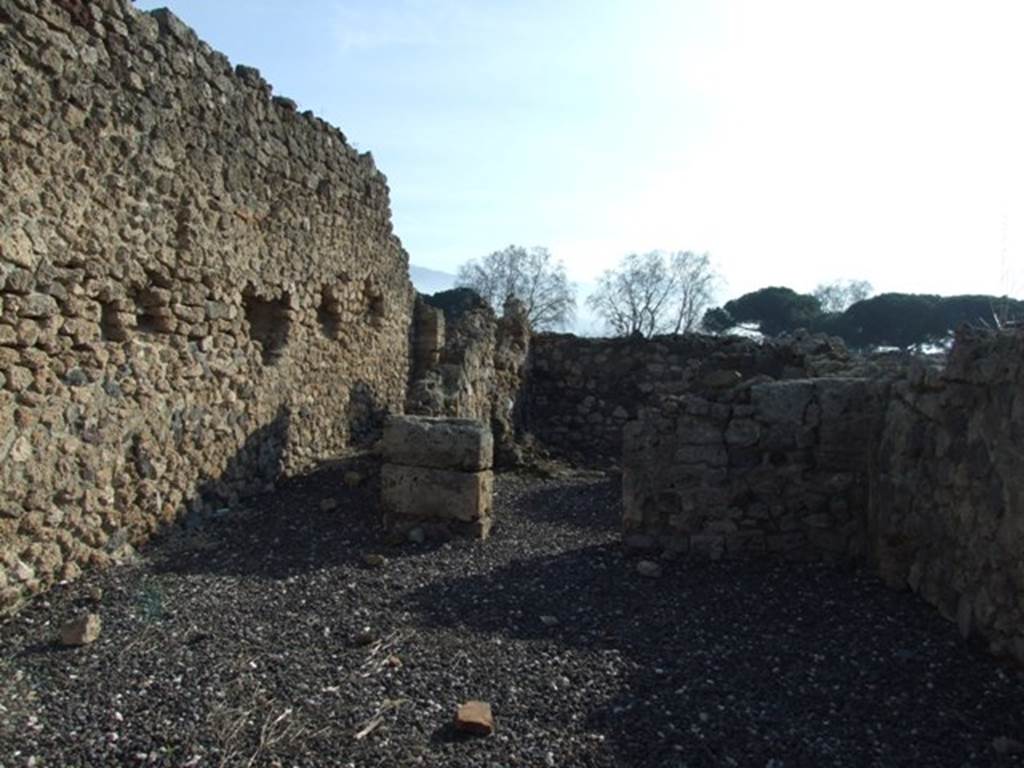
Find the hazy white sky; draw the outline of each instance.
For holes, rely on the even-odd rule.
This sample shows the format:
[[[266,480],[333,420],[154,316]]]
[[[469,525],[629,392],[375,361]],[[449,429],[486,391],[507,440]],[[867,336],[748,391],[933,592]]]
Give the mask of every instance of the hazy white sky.
[[[727,280],[722,299],[771,284],[807,290],[830,278],[867,278],[879,291],[1024,293],[1024,3],[1019,0],[518,0],[166,0],[138,3],[144,9],[166,4],[234,62],[258,66],[280,92],[338,125],[361,150],[370,149],[390,181],[396,230],[415,264],[452,271],[464,260],[513,244],[548,246],[577,280],[589,281],[627,252],[653,249],[709,251]]]

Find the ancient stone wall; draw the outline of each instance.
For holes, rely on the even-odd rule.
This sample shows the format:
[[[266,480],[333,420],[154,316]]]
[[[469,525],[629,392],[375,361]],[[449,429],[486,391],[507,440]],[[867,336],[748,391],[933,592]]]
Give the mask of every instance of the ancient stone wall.
[[[412,297],[406,256],[392,232],[386,182],[368,154],[358,154],[339,131],[272,93],[255,69],[231,66],[169,12],[140,13],[126,0],[3,0],[0,4],[0,377],[0,608],[99,562],[184,512],[219,505],[291,471],[376,437],[384,411],[401,410],[407,385]]]
[[[963,635],[985,640],[994,652],[1011,654],[1024,664],[1024,398],[1024,333],[1014,331],[995,333],[960,333],[945,369],[917,365],[907,378],[895,384],[872,462],[868,522],[872,563],[891,586],[912,589],[958,625]]]
[[[864,562],[894,588],[913,590],[959,626],[962,635],[981,639],[995,652],[1024,660],[1024,396],[1024,332],[961,332],[945,367],[920,360],[907,370],[869,377],[836,376],[772,381],[765,376],[716,382],[722,387],[661,398],[625,428],[623,472],[624,529],[631,544],[713,557],[756,554]]]
[[[863,554],[868,491],[867,456],[883,409],[885,385],[865,379],[841,377],[776,381],[761,376],[704,397],[694,395],[664,398],[658,407],[642,410],[640,419],[629,423],[624,431],[623,488],[623,526],[633,542],[645,541],[648,546],[717,559],[723,556],[768,553],[790,558],[840,560]]]
[[[758,374],[787,379],[824,375],[850,369],[852,360],[838,340],[802,334],[762,343],[743,338],[693,335],[661,337],[651,340],[623,338],[615,339],[594,339],[563,335],[538,335],[532,340],[525,420],[526,428],[547,448],[578,463],[617,464],[622,453],[622,428],[646,406],[655,405],[665,396],[706,392]]]
[[[513,467],[520,461],[520,437],[530,338],[529,324],[521,301],[509,300],[500,319],[478,295],[468,289],[457,289],[430,296],[418,296],[416,304],[412,342],[414,365],[406,411],[411,414],[473,419],[489,426],[494,436],[496,466]]]

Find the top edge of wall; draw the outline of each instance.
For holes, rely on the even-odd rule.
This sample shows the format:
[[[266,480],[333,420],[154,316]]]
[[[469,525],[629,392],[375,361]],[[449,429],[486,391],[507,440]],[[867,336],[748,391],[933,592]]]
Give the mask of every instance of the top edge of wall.
[[[112,35],[140,39],[144,45],[170,42],[202,57],[202,63],[196,60],[194,65],[214,78],[225,78],[235,87],[258,91],[275,107],[282,118],[301,121],[318,131],[336,136],[340,140],[346,154],[369,170],[384,176],[376,166],[371,151],[359,152],[351,146],[342,130],[309,110],[300,111],[296,102],[285,96],[273,95],[273,86],[263,78],[258,68],[244,64],[232,65],[228,56],[209,45],[187,23],[166,7],[145,11],[135,7],[132,0],[13,0],[29,13],[36,13],[56,27],[66,27],[70,24],[81,27],[97,37],[106,38]]]

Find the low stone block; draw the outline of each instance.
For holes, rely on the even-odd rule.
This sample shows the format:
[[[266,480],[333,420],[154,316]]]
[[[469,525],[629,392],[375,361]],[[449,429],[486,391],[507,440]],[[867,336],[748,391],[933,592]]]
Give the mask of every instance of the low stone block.
[[[61,627],[59,640],[63,646],[78,646],[91,644],[97,640],[100,634],[102,625],[101,618],[96,614],[88,613],[80,616],[68,622]]]
[[[383,450],[386,460],[393,464],[472,472],[491,469],[493,463],[493,437],[491,431],[476,420],[411,416],[393,416],[386,424],[383,437]]]
[[[381,476],[381,498],[386,524],[391,525],[396,518],[407,518],[431,520],[449,520],[472,523],[491,517],[493,490],[493,473],[489,470],[477,472],[460,472],[431,468],[384,464]]]
[[[455,719],[455,726],[458,731],[480,736],[489,736],[495,731],[495,721],[490,704],[482,701],[469,701],[458,706]]]
[[[743,377],[740,372],[733,370],[717,370],[711,372],[704,376],[701,383],[706,387],[713,389],[726,389],[734,386],[742,381]]]

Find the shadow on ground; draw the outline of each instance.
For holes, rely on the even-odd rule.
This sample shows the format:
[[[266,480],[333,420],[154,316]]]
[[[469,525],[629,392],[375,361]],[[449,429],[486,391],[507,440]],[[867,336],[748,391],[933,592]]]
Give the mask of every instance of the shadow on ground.
[[[48,765],[130,765],[181,766],[200,754],[203,765],[642,766],[849,766],[1021,764],[991,749],[997,736],[1024,740],[1019,714],[1024,708],[1024,682],[989,658],[966,650],[950,625],[914,596],[886,591],[876,579],[809,565],[762,562],[666,562],[661,578],[643,579],[618,544],[618,485],[597,477],[540,481],[509,474],[498,478],[495,506],[498,522],[491,540],[385,547],[381,536],[374,480],[349,488],[341,463],[279,485],[275,493],[245,500],[245,510],[211,518],[155,541],[133,565],[88,575],[0,626],[0,754],[41,755]],[[97,643],[74,651],[52,654],[45,645],[61,622],[83,610],[102,613],[103,631]],[[450,727],[455,705],[472,697],[492,702],[499,725],[494,738],[466,740]],[[388,557],[382,567],[367,568],[362,555],[378,550]]]
[[[198,521],[193,517],[168,529],[145,550],[152,555],[154,573],[235,575],[279,580],[309,571],[357,564],[366,548],[379,542],[382,536],[377,509],[377,488],[367,464],[338,461],[305,475],[281,482],[274,491],[244,499],[238,508],[208,515]],[[364,480],[358,488],[345,485],[345,474],[351,471],[359,471]]]
[[[591,531],[617,534],[620,528],[619,510],[617,502],[610,504],[608,499],[617,499],[620,491],[621,480],[594,473],[585,473],[577,476],[570,475],[568,480],[591,479],[589,483],[540,482],[524,491],[519,497],[516,514],[531,522],[560,528],[576,528]],[[501,523],[500,513],[497,524]]]
[[[604,738],[623,766],[729,765],[956,765],[995,758],[990,745],[997,736],[1020,738],[1024,687],[992,661],[959,644],[951,626],[911,595],[889,592],[871,577],[845,574],[820,566],[756,562],[700,563],[679,561],[667,564],[661,579],[641,578],[615,545],[608,544],[513,561],[481,578],[469,575],[432,584],[411,595],[411,605],[425,625],[483,634],[506,642],[527,641],[529,649],[547,646],[552,667],[570,668],[564,689],[538,702],[548,720],[580,722]],[[558,501],[540,490],[525,499]]]

